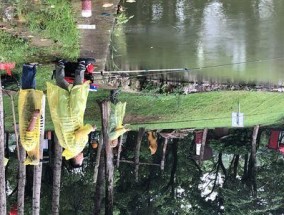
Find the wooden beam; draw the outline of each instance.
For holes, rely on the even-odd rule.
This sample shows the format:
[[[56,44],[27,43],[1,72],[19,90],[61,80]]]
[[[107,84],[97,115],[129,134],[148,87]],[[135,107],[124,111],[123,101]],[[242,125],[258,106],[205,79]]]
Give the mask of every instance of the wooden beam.
[[[165,160],[166,151],[168,142],[168,138],[165,138],[163,149],[163,153],[161,163],[161,170],[163,171],[164,170]]]
[[[135,164],[135,181],[138,182],[139,167],[139,163],[140,151],[142,139],[145,132],[145,128],[139,128],[137,139],[135,153],[135,162],[134,160]]]

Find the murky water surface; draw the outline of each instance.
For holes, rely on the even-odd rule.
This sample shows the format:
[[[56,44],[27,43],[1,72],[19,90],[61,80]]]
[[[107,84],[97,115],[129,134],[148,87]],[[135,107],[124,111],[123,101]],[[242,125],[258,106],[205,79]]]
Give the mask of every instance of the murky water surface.
[[[211,0],[207,1],[187,0],[174,0],[170,1],[158,0],[145,0],[132,3],[124,3],[127,16],[135,15],[115,35],[113,45],[117,51],[114,55],[114,61],[121,70],[152,69],[185,68],[192,69],[191,73],[173,73],[170,78],[179,78],[185,80],[198,78],[205,79],[239,81],[250,81],[280,83],[284,80],[284,45],[283,41],[284,35],[284,0]]]

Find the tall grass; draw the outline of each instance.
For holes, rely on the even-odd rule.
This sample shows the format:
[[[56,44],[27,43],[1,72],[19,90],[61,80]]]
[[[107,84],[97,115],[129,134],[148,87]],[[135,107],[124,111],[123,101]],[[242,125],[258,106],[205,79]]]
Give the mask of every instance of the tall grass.
[[[47,0],[44,5],[41,5],[38,10],[33,10],[28,13],[26,17],[29,28],[31,32],[38,33],[40,36],[51,39],[57,44],[53,47],[55,52],[61,52],[62,57],[72,59],[77,58],[79,54],[79,32],[76,26],[75,14],[72,10],[71,3],[65,0]]]
[[[70,1],[64,0],[48,0],[44,1],[40,4],[32,4],[24,0],[18,0],[16,1],[10,2],[16,9],[17,17],[21,16],[25,21],[20,26],[16,22],[12,22],[10,28],[13,28],[15,32],[18,31],[27,31],[39,41],[43,39],[50,39],[53,43],[49,46],[38,46],[31,43],[28,38],[21,38],[7,32],[0,30],[0,61],[15,61],[16,63],[33,62],[49,62],[56,57],[70,59],[76,59],[79,55],[80,50],[79,43],[79,32],[76,26],[75,14],[72,9]]]
[[[30,58],[34,51],[34,49],[30,47],[28,43],[23,39],[11,35],[5,32],[0,30],[0,61],[13,61],[17,63],[21,63],[26,61],[26,60]]]

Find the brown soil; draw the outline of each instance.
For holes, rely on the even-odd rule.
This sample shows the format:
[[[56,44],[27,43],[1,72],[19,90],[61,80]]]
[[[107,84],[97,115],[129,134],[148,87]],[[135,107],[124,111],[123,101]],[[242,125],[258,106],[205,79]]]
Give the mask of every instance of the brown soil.
[[[48,47],[54,45],[54,43],[52,40],[40,37],[38,35],[30,33],[29,30],[20,22],[16,22],[16,26],[12,27],[8,22],[0,22],[0,30],[6,31],[6,32],[11,34],[15,36],[26,40],[30,42],[32,46],[41,47]]]
[[[127,114],[129,115],[125,116],[124,120],[125,124],[131,123],[132,124],[150,122],[157,121],[161,119],[159,117],[147,116],[143,116],[133,115]]]

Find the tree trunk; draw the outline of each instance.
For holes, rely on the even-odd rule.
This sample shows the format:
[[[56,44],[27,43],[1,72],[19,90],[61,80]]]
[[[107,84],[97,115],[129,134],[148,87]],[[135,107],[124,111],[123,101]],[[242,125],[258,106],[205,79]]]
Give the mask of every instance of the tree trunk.
[[[58,140],[57,138],[53,138],[55,139],[54,143],[55,153],[53,171],[53,184],[52,203],[52,214],[55,215],[59,215],[60,197],[60,193],[61,175],[62,157],[62,147],[59,145]]]
[[[26,157],[26,152],[24,148],[23,148],[21,144],[19,144],[19,148],[17,149],[19,152],[19,163],[18,188],[17,200],[18,214],[20,215],[24,215],[24,204],[25,194],[26,176],[26,166],[24,165],[24,161]]]
[[[113,151],[109,141],[108,130],[110,114],[110,102],[106,101],[105,101],[101,103],[102,121],[102,126],[103,140],[103,144],[105,144],[106,160],[106,195],[105,202],[106,200],[105,207],[105,214],[108,215],[112,215],[113,213],[113,175],[114,171],[113,158]]]
[[[39,215],[40,213],[40,197],[41,187],[42,169],[42,162],[40,162],[39,165],[35,166],[34,166],[33,185],[33,201],[32,203],[33,207],[33,215]],[[40,151],[40,155],[42,159],[42,147],[41,147],[44,140],[44,133],[45,125],[44,127],[45,119],[45,96],[43,96],[42,101],[42,109],[41,122],[40,129],[41,127],[40,134],[40,145],[39,147]]]
[[[2,86],[1,81],[1,76],[0,79],[0,214],[5,215],[6,213],[6,195],[5,176],[4,157],[5,156],[4,151],[4,143],[5,145],[4,136],[4,127],[3,102]]]
[[[163,171],[164,170],[165,162],[165,158],[168,141],[168,138],[166,138],[164,144],[163,149],[163,153],[161,163],[161,170]]]
[[[206,127],[203,132],[201,147],[200,151],[199,164],[201,166],[203,161],[204,153],[205,146],[207,137],[208,130]]]
[[[139,163],[140,151],[142,139],[145,132],[145,128],[139,128],[137,139],[135,151],[135,181],[138,182]]]
[[[101,157],[100,155],[100,164],[98,170],[98,175],[97,179],[95,195],[94,202],[95,203],[94,210],[94,215],[100,215],[101,206],[102,200],[104,196],[103,197],[104,192],[105,176],[105,158],[104,153]]]

